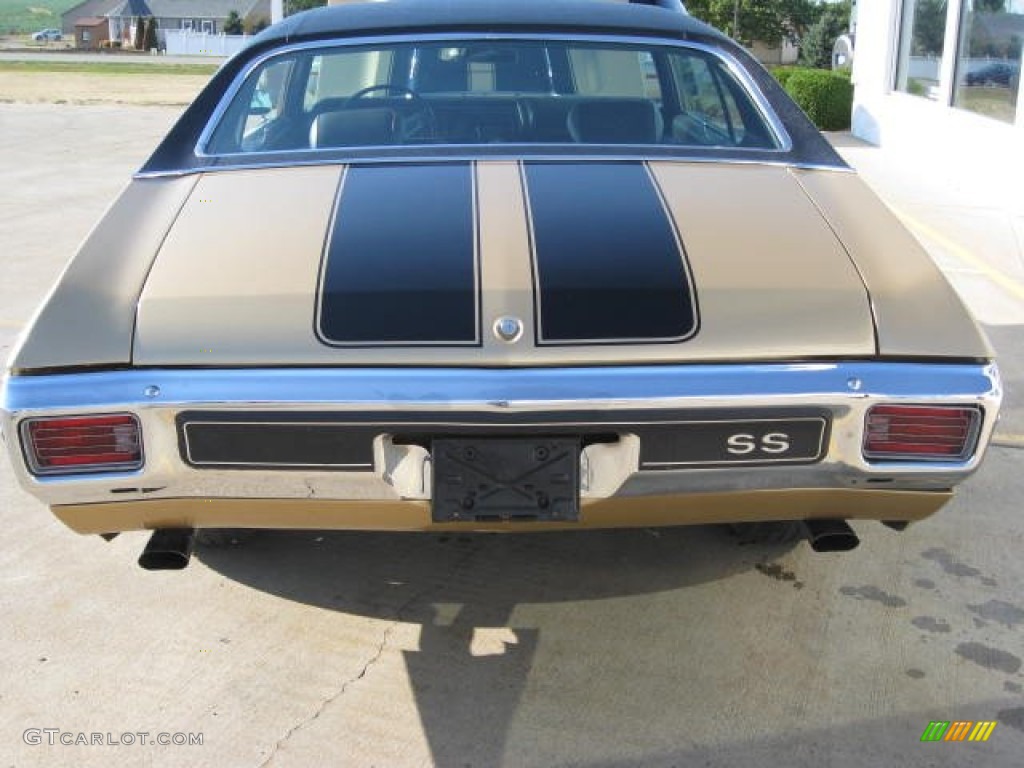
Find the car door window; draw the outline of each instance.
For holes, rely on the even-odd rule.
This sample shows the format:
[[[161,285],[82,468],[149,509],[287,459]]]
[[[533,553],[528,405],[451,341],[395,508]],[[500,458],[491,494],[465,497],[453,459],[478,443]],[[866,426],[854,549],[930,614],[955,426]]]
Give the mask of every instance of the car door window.
[[[285,108],[286,87],[294,64],[293,59],[282,59],[272,63],[261,71],[249,100],[249,105],[242,132],[241,149],[248,151],[262,148],[262,139],[267,127],[280,117]]]

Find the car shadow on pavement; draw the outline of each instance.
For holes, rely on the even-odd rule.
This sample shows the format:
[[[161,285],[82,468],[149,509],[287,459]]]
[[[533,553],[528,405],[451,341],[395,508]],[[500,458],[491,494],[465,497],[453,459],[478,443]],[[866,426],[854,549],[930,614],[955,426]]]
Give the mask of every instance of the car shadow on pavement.
[[[500,765],[508,734],[536,662],[542,629],[516,626],[515,609],[529,605],[581,603],[679,590],[746,572],[784,555],[793,545],[744,544],[723,525],[639,530],[522,534],[369,533],[272,531],[227,532],[218,546],[200,546],[196,554],[205,565],[231,579],[267,593],[332,610],[394,622],[419,625],[419,648],[402,652],[415,702],[435,765]],[[574,652],[595,657],[572,660],[588,675],[601,673],[601,666],[608,663],[603,642],[583,636],[574,641]],[[498,637],[488,648],[473,647],[482,630]],[[558,646],[566,639],[559,636],[548,640]]]

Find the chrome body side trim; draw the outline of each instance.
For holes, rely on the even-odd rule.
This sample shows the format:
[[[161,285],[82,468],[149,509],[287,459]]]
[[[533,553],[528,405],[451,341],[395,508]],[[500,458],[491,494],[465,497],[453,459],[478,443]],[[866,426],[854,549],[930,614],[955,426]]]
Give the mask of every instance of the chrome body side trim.
[[[176,420],[181,411],[208,409],[224,412],[324,413],[328,414],[383,413],[391,420],[425,413],[453,424],[528,424],[539,415],[571,422],[582,410],[609,415],[599,421],[626,421],[629,413],[678,410],[680,418],[695,419],[712,410],[814,407],[828,413],[832,424],[825,458],[812,465],[631,470],[619,486],[592,476],[586,492],[629,496],[789,488],[846,488],[900,490],[947,490],[977,469],[992,433],[1003,391],[995,364],[825,362],[821,363],[512,369],[396,368],[324,369],[151,369],[77,374],[6,377],[0,401],[0,422],[17,478],[25,489],[49,505],[126,501],[155,498],[256,498],[397,499],[403,497],[385,465],[375,466],[373,472],[201,469],[188,466],[181,458]],[[137,414],[145,436],[146,466],[139,471],[58,477],[34,477],[24,462],[18,438],[19,423],[26,417],[124,412]],[[877,403],[976,405],[983,414],[977,451],[965,461],[869,461],[862,454],[865,410]],[[405,476],[402,487],[422,486],[421,478]],[[619,438],[629,441],[628,423]]]

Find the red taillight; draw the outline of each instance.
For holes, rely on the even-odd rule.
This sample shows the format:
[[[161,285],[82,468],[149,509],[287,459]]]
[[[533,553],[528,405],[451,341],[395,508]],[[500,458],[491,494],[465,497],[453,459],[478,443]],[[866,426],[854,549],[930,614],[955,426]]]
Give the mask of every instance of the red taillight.
[[[976,445],[980,410],[973,407],[941,406],[879,405],[868,409],[865,426],[864,455],[870,459],[896,459],[957,460],[970,457]]]
[[[142,467],[142,446],[140,426],[134,415],[102,415],[98,416],[64,417],[28,419],[22,426],[22,435],[30,467],[35,474],[65,474],[103,470],[130,470]]]

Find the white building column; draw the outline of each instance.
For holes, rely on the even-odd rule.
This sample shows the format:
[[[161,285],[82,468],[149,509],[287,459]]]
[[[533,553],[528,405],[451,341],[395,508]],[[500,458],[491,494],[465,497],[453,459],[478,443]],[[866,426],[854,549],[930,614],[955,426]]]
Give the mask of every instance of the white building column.
[[[938,88],[934,90],[935,99],[896,90],[894,86],[903,28],[909,35],[914,3],[906,1],[907,14],[902,14],[903,0],[862,0],[858,4],[857,37],[852,79],[855,86],[852,132],[860,138],[894,152],[899,159],[933,177],[944,179],[952,187],[978,202],[1024,214],[1024,194],[1021,181],[1024,177],[1024,84],[1018,94],[1018,106],[1013,124],[952,106],[957,84],[956,65],[964,0],[949,0]]]

